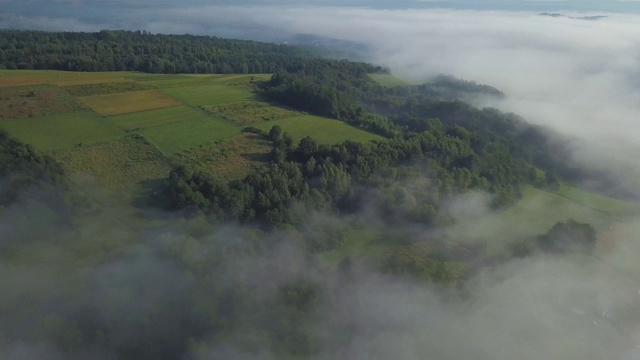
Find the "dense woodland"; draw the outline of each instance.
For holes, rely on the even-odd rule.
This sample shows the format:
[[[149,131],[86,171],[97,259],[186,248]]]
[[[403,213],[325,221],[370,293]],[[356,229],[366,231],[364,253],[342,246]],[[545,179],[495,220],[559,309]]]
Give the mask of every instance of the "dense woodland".
[[[22,143],[8,135],[5,131],[0,129],[0,207],[9,205],[15,202],[28,191],[30,197],[37,197],[41,195],[52,200],[51,196],[55,197],[57,191],[65,188],[66,180],[64,172],[60,164],[36,151],[32,146]],[[56,190],[51,194],[47,194],[47,190]]]
[[[265,43],[241,40],[231,40],[207,36],[151,34],[145,31],[120,31],[104,30],[96,33],[76,32],[51,32],[0,30],[0,69],[38,69],[80,71],[138,71],[150,73],[216,73],[220,74],[237,73],[271,73],[284,69],[294,68],[304,59],[317,59],[323,55],[313,48]]]

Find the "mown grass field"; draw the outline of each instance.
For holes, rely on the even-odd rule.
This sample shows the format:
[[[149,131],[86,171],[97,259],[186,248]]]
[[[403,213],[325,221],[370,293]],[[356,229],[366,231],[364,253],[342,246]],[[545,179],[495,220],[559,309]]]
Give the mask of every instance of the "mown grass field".
[[[175,122],[187,120],[202,119],[208,119],[211,117],[201,110],[192,108],[184,105],[179,105],[167,108],[163,108],[113,116],[109,117],[110,122],[123,129],[130,131],[169,124]]]
[[[149,90],[147,91],[140,91],[81,97],[79,98],[85,105],[93,110],[97,113],[104,116],[124,114],[129,113],[178,105],[178,101],[156,90]]]
[[[173,154],[215,142],[239,134],[241,130],[240,127],[225,120],[205,115],[200,117],[187,119],[159,126],[147,128],[137,131],[166,154]]]
[[[412,81],[399,77],[389,74],[369,74],[369,77],[381,85],[389,87],[401,86],[415,84]]]
[[[0,127],[4,129],[22,141],[31,144],[37,149],[43,151],[76,147],[80,145],[92,144],[120,139],[126,134],[123,130],[110,123],[93,112],[89,111],[79,111],[73,113],[61,114],[11,121],[0,121]]]
[[[183,102],[188,105],[195,106],[200,106],[221,104],[242,101],[252,100],[256,96],[246,89],[239,87],[233,87],[222,85],[199,85],[193,86],[170,88],[163,89],[164,92],[170,96]]]
[[[347,140],[365,142],[378,139],[383,139],[381,136],[358,129],[347,124],[341,121],[309,115],[301,115],[293,117],[270,121],[255,126],[268,132],[273,126],[278,125],[294,139],[295,142],[307,136],[311,136],[320,143],[329,144],[334,144],[343,142]]]

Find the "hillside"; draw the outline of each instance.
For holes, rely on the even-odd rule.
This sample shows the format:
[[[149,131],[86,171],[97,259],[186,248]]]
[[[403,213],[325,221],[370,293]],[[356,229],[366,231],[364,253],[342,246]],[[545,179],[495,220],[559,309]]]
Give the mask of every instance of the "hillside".
[[[640,204],[577,186],[581,179],[605,188],[612,178],[575,166],[563,138],[514,114],[464,103],[464,99],[505,96],[492,86],[441,76],[419,85],[395,79],[379,67],[363,63],[315,58],[304,49],[204,37],[152,35],[144,32],[108,32],[92,33],[4,32],[9,50],[0,63],[10,64],[25,56],[25,38],[34,41],[34,54],[19,67],[89,71],[33,70],[0,70],[0,247],[0,285],[9,290],[0,295],[0,333],[0,357],[9,358],[165,359],[258,358],[299,359],[352,358],[340,352],[345,344],[357,343],[351,316],[366,308],[382,316],[396,310],[415,323],[433,322],[439,330],[425,334],[425,340],[440,342],[468,325],[456,316],[471,311],[494,320],[501,317],[490,306],[538,309],[530,277],[517,278],[507,290],[504,273],[523,268],[552,273],[552,278],[608,273],[618,290],[621,270],[608,258],[640,212]],[[559,297],[540,312],[554,311],[559,321],[544,323],[553,333],[560,323],[597,332],[610,326],[622,333],[636,328],[625,316],[638,308],[632,301],[600,311],[592,293],[583,294],[583,282],[566,281],[580,290],[579,305]],[[391,318],[362,325],[378,339],[401,330]],[[413,320],[414,309],[438,303],[427,311],[430,318]],[[477,285],[491,277],[490,302]],[[543,296],[553,297],[559,289],[543,281]],[[70,49],[92,48],[82,63]],[[120,59],[130,47],[138,65]],[[511,295],[524,289],[524,300],[511,301]],[[182,64],[174,56],[189,47]]]

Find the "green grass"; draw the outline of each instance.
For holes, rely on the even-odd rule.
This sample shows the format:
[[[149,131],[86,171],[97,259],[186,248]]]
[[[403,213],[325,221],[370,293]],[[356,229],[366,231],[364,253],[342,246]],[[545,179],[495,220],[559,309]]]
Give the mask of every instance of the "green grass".
[[[244,88],[221,85],[202,85],[200,86],[195,86],[172,88],[162,89],[165,93],[175,98],[180,100],[189,105],[194,106],[214,105],[242,101],[250,100],[254,98],[254,94]]]
[[[383,86],[392,87],[399,86],[408,85],[415,84],[407,79],[400,78],[390,74],[369,74],[369,77],[378,83]]]
[[[281,107],[272,105],[266,102],[252,101],[244,101],[218,105],[206,106],[202,107],[209,112],[217,116],[242,126],[246,126],[269,121],[300,115],[300,113]]]
[[[194,77],[181,76],[177,77],[170,76],[167,78],[160,78],[149,80],[142,80],[138,79],[138,83],[146,85],[155,87],[160,89],[181,87],[190,86],[205,85],[206,83],[205,79]]]
[[[620,214],[637,209],[638,204],[618,199],[613,198],[584,190],[580,188],[566,184],[561,184],[557,194],[585,207],[611,214]]]
[[[125,93],[116,93],[104,95],[97,95],[82,97],[80,99],[84,104],[103,116],[117,115],[136,112],[174,106],[180,103],[174,99],[157,90],[149,90],[145,91],[136,91]]]
[[[111,82],[95,84],[89,84],[65,86],[63,88],[66,92],[73,96],[83,96],[102,95],[134,91],[139,91],[152,89],[152,87],[143,83],[129,81],[127,82]]]
[[[49,154],[62,163],[65,169],[70,173],[78,173],[91,176],[102,186],[108,189],[121,191],[134,189],[141,183],[148,180],[155,180],[165,178],[171,169],[167,161],[161,152],[138,135],[130,135],[120,140],[53,151]]]
[[[213,176],[224,179],[229,181],[242,179],[266,162],[272,149],[271,143],[254,134],[248,133],[244,133],[239,135],[231,137],[219,142],[188,150],[178,155],[177,158],[182,162],[206,172]]]
[[[266,122],[255,126],[268,132],[273,126],[278,125],[296,141],[298,141],[306,136],[310,136],[320,143],[329,144],[334,144],[343,142],[347,140],[363,142],[384,138],[377,135],[351,126],[341,121],[320,117],[308,115],[303,115]]]
[[[203,111],[182,105],[170,107],[114,116],[109,117],[109,121],[121,128],[129,131],[164,125],[180,121],[200,119],[208,119],[212,118]]]
[[[620,214],[586,206],[581,203],[560,194],[529,187],[525,189],[524,198],[515,205],[500,212],[494,212],[478,217],[459,221],[457,225],[448,229],[444,232],[452,239],[463,242],[475,242],[479,239],[488,240],[488,249],[491,253],[498,254],[503,251],[505,245],[516,240],[533,237],[545,233],[557,222],[563,222],[571,218],[577,221],[591,224],[599,234],[607,231],[612,222],[619,218]],[[574,188],[574,195],[579,195],[583,198],[588,196],[599,200],[602,204],[617,204],[618,200],[612,199],[605,200],[602,196]]]
[[[172,154],[215,142],[238,134],[240,133],[241,128],[227,121],[210,116],[204,116],[171,123],[164,125],[143,129],[138,132],[142,135],[166,154]]]
[[[81,111],[73,113],[62,114],[12,121],[0,122],[0,126],[22,141],[31,144],[36,148],[43,151],[73,147],[79,144],[92,144],[122,138],[125,132],[94,113],[89,111]]]

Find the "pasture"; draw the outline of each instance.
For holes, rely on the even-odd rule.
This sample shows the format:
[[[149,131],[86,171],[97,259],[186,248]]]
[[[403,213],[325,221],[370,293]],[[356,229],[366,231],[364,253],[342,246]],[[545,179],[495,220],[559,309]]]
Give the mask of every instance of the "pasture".
[[[108,190],[133,190],[145,181],[165,178],[171,169],[170,165],[161,152],[138,135],[131,135],[115,141],[53,151],[49,154],[61,163],[69,173],[90,176],[99,184]]]
[[[375,81],[382,86],[391,87],[409,85],[415,84],[415,82],[410,81],[406,79],[389,74],[369,74],[369,77]]]
[[[154,88],[143,83],[131,81],[126,82],[112,82],[93,84],[72,85],[63,87],[64,91],[73,96],[81,97],[85,96],[102,95],[135,91],[149,90]]]
[[[187,120],[202,119],[210,119],[210,115],[200,109],[196,109],[182,105],[172,107],[150,110],[126,114],[109,117],[108,121],[125,130],[130,131],[169,124],[174,122]]]
[[[208,106],[202,107],[207,111],[217,116],[237,124],[244,126],[295,116],[301,113],[267,103],[255,101],[244,101],[225,104]]]
[[[72,113],[61,114],[11,121],[0,121],[0,126],[23,142],[31,144],[37,149],[43,151],[66,148],[82,145],[109,141],[121,138],[125,135],[125,132],[91,111],[80,111]]]
[[[197,86],[192,86],[162,89],[163,91],[170,96],[181,101],[190,106],[197,106],[214,105],[241,101],[245,101],[253,99],[255,95],[248,90],[238,87],[234,87],[222,85],[199,85]]]
[[[198,116],[200,117],[187,119],[158,126],[147,128],[137,131],[166,154],[173,154],[222,140],[240,133],[240,127],[225,120],[209,116]]]
[[[267,122],[255,125],[257,127],[268,132],[273,126],[278,125],[296,141],[308,136],[312,137],[320,143],[329,144],[334,144],[341,143],[347,140],[364,142],[384,139],[380,136],[349,125],[341,121],[310,115],[298,115],[300,116],[291,117]]]
[[[151,90],[147,91],[140,91],[102,95],[87,96],[79,98],[84,104],[99,114],[105,116],[123,114],[178,105],[178,101],[156,90]]]

